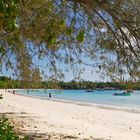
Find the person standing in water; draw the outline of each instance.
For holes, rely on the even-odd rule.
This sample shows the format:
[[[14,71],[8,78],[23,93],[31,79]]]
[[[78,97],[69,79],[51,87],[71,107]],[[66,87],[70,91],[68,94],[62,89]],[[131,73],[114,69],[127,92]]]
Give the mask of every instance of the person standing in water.
[[[52,97],[50,92],[49,94],[49,98],[51,98]]]

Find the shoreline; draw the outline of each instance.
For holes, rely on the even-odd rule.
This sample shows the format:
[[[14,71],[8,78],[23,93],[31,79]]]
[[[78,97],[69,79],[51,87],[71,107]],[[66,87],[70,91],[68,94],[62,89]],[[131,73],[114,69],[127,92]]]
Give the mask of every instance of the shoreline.
[[[70,136],[77,137],[77,140],[86,138],[90,140],[94,140],[96,138],[106,140],[121,140],[125,139],[130,140],[140,140],[140,110],[138,109],[115,107],[110,106],[93,104],[91,105],[86,105],[82,103],[72,102],[59,100],[49,99],[39,99],[39,98],[20,95],[10,93],[0,89],[0,94],[3,93],[3,98],[0,102],[0,114],[4,113],[8,116],[13,119],[16,124],[23,124],[17,128],[18,130],[26,133],[33,133],[42,134],[40,133],[56,135],[57,134]]]
[[[140,113],[140,108],[136,107],[138,108],[134,107],[130,107],[113,105],[102,104],[96,103],[85,102],[73,100],[61,99],[54,98],[52,97],[53,98],[46,97],[48,98],[37,96],[32,95],[28,95],[17,93],[15,93],[16,95],[23,96],[27,97],[40,99],[43,100],[48,100],[56,102],[67,103],[74,104],[82,106],[87,106],[96,107],[100,108],[105,109],[117,110],[131,112],[132,110],[132,113]],[[23,89],[19,89],[17,90],[21,90]],[[12,93],[11,91],[10,93]]]

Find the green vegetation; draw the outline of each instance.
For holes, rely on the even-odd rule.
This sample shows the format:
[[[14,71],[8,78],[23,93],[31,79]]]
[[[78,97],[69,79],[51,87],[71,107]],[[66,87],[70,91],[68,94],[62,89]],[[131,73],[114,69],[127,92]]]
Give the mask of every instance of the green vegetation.
[[[3,116],[0,116],[0,139],[3,140],[18,140],[19,139],[16,135],[13,130],[13,125],[12,127],[8,121],[8,119]]]
[[[57,81],[40,82],[27,82],[25,87],[25,83],[23,81],[13,80],[9,78],[5,77],[0,78],[0,88],[6,88],[4,89],[13,88],[19,88],[36,89],[42,89],[40,88],[47,89],[122,89],[120,90],[125,89],[125,90],[130,89],[140,90],[140,82],[132,82],[128,81],[122,82],[99,82],[83,81],[74,81],[74,80],[69,82]],[[7,80],[8,78],[8,82]],[[2,83],[4,84],[1,84]]]
[[[28,140],[28,138],[26,137],[22,139],[18,137],[16,133],[14,131],[14,127],[13,127],[5,116],[0,116],[0,140]]]
[[[64,67],[60,66],[66,64],[70,66],[70,68],[66,68],[67,71],[72,70],[78,72],[76,68],[76,64],[83,64],[94,67],[99,68],[99,71],[104,72],[109,76],[114,78],[118,75],[123,75],[128,74],[131,78],[140,77],[140,73],[139,69],[140,63],[140,15],[139,17],[140,9],[140,0],[67,0],[69,1],[63,0],[1,0],[0,5],[0,66],[6,65],[7,68],[14,71],[16,75],[26,83],[31,81],[28,79],[34,79],[34,74],[31,72],[37,72],[38,75],[48,75],[47,71],[50,71],[52,76],[56,78],[63,78]],[[43,60],[43,67],[41,62],[35,62],[36,59]]]
[[[103,72],[112,79],[123,76],[127,74],[129,75],[131,79],[136,79],[138,82],[140,78],[140,16],[139,17],[140,9],[140,0],[62,0],[0,0],[0,72],[3,66],[12,71],[13,71],[15,78],[20,78],[16,80],[5,77],[0,77],[0,88],[51,88],[74,89],[90,89],[110,87],[121,89],[128,89],[133,85],[132,89],[140,89],[140,82],[130,83],[132,82],[114,83],[116,82],[99,83],[86,81],[76,82],[77,81],[65,82],[54,81],[46,82],[42,82],[41,74],[45,76],[49,79],[48,70],[51,74],[52,79],[63,79],[64,77],[63,70],[68,72],[71,70],[78,78],[82,70],[79,71],[77,64],[82,64],[98,68],[100,72]],[[18,138],[13,131],[13,127],[6,121],[8,120],[0,117],[0,139],[5,140],[16,140]],[[69,67],[64,68],[65,64]]]
[[[119,90],[126,89],[124,90],[128,89],[131,89],[140,90],[140,82],[126,82],[122,83],[114,82],[99,82],[83,81],[79,82],[73,81],[69,82],[59,82],[58,85],[63,89],[109,89],[107,90],[112,89],[121,89]]]

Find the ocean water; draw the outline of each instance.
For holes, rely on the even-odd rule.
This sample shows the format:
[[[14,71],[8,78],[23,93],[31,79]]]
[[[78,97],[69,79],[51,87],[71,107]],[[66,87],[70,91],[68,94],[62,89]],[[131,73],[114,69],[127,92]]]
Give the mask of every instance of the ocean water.
[[[106,90],[102,91],[94,90],[94,92],[87,92],[84,90],[55,90],[49,89],[47,90],[42,89],[38,90],[16,90],[16,93],[29,96],[42,97],[40,98],[48,99],[48,96],[50,92],[52,96],[52,98],[56,99],[60,99],[74,101],[82,102],[93,103],[107,105],[121,106],[125,107],[140,108],[140,91],[133,91],[135,92],[130,95],[132,96],[113,96],[114,93],[121,93],[124,91],[114,90]]]

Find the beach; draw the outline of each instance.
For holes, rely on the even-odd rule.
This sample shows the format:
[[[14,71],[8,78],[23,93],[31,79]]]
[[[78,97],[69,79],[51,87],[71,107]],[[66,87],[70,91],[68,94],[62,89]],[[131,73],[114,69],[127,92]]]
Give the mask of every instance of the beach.
[[[17,128],[20,132],[31,133],[45,134],[46,133],[53,135],[62,135],[71,136],[70,140],[75,138],[80,139],[88,139],[95,140],[93,139],[110,140],[140,140],[140,109],[135,109],[122,107],[118,107],[98,105],[90,105],[81,103],[77,103],[51,99],[47,100],[30,97],[23,96],[15,94],[15,95],[9,92],[4,90],[0,90],[0,94],[3,94],[3,98],[0,102],[0,114],[6,114],[16,125],[17,123]]]

